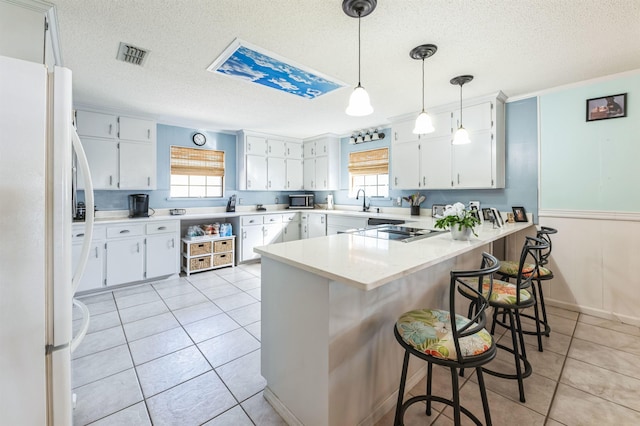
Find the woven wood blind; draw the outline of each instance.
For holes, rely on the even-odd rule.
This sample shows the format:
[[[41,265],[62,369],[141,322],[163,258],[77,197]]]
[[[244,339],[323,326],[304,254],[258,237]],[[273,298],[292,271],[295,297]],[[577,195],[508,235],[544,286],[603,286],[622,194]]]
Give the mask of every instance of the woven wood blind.
[[[349,153],[349,160],[348,169],[350,174],[359,175],[388,174],[389,155],[388,148],[381,148],[372,150],[353,152]]]
[[[170,166],[172,175],[187,175],[210,176],[224,176],[225,169],[224,162],[224,151],[191,148],[175,146],[171,146],[171,157]]]

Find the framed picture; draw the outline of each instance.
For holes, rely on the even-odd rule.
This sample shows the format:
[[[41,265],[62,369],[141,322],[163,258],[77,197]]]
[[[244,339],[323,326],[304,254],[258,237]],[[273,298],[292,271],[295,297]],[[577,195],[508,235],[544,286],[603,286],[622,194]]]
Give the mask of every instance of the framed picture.
[[[433,204],[432,207],[432,217],[441,217],[443,216],[446,205],[442,204]]]
[[[502,227],[504,225],[504,221],[499,211],[495,208],[491,208],[492,215],[494,220],[494,222],[498,227]]]
[[[482,208],[482,216],[484,221],[492,221],[493,217],[491,208]]]
[[[528,222],[528,221],[524,207],[512,207],[514,218],[516,222]]]
[[[586,122],[606,119],[627,117],[626,99],[627,95],[625,92],[624,94],[611,95],[598,98],[594,98],[586,100]]]
[[[470,212],[479,222],[481,225],[483,222],[483,217],[480,213],[477,206],[475,205],[470,205]]]

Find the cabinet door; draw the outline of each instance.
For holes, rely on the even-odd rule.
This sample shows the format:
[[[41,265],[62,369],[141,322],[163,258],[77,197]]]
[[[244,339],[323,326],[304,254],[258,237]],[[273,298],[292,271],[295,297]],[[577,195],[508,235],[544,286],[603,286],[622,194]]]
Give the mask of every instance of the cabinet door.
[[[87,137],[83,137],[81,141],[88,161],[94,190],[104,190],[117,189],[119,181],[118,164],[118,143],[116,140],[96,139]],[[84,189],[84,184],[82,174],[79,170],[78,175],[78,189]]]
[[[286,190],[302,190],[304,187],[303,175],[304,177],[303,168],[303,163],[302,159],[287,158],[285,161],[286,175]]]
[[[85,269],[79,284],[77,291],[79,292],[101,288],[104,286],[104,243],[92,243]],[[82,248],[82,244],[73,244],[72,249],[72,260],[73,270],[75,270]]]
[[[303,145],[302,143],[290,142],[286,142],[286,157],[289,158],[298,159],[302,159],[303,157]]]
[[[277,158],[267,157],[267,190],[282,190],[286,189],[286,166],[284,158]]]
[[[264,234],[263,235],[263,244],[265,245],[277,243],[282,242],[283,238],[282,233],[282,223],[271,223],[267,224],[264,224],[263,229]]]
[[[264,138],[255,136],[251,136],[247,135],[246,138],[246,154],[265,156],[267,153],[267,140]]]
[[[322,236],[326,236],[326,214],[318,214],[310,213],[308,216],[308,238],[312,238]]]
[[[119,137],[120,139],[136,141],[149,142],[156,140],[156,124],[154,121],[137,119],[128,117],[118,117],[119,127]]]
[[[392,144],[392,179],[391,184],[394,189],[417,189],[420,181],[420,166],[419,145],[418,141],[404,143]]]
[[[241,261],[245,261],[258,258],[261,256],[253,251],[254,247],[263,245],[263,228],[261,224],[257,226],[243,226],[242,229],[241,252]]]
[[[156,188],[156,169],[155,146],[150,143],[146,143],[121,141],[119,150],[120,168],[120,189],[143,189],[150,190]]]
[[[415,120],[406,121],[393,124],[392,133],[393,137],[392,142],[393,144],[400,143],[410,142],[419,140],[419,135],[413,134],[413,129],[415,125]]]
[[[447,136],[451,136],[452,132],[452,111],[447,111],[445,112],[430,114],[434,128],[434,132],[425,135],[421,135],[420,140],[443,137]]]
[[[86,111],[78,110],[76,113],[76,123],[77,131],[79,136],[84,136],[114,139],[117,137],[117,118],[115,115],[111,115]]]
[[[464,107],[462,113],[462,125],[470,132],[485,130],[489,130],[493,127],[492,116],[492,102],[486,102],[478,104]],[[460,122],[460,112],[458,108],[453,115],[454,119],[454,132],[459,128]]]
[[[303,171],[304,185],[304,189],[311,190],[315,189],[316,178],[315,176],[316,172],[315,163],[315,158],[309,158],[309,159],[305,157],[303,165],[304,170]]]
[[[106,285],[114,285],[138,281],[144,279],[144,238],[129,238],[120,240],[107,241],[106,246]]]
[[[421,140],[420,147],[421,163],[420,167],[421,171],[421,176],[420,187],[428,189],[451,189],[452,185],[451,144],[451,136],[445,136],[438,138],[432,138]]]
[[[280,157],[282,158],[286,156],[286,149],[285,142],[281,140],[276,140],[269,139],[267,142],[267,155],[271,157]]]
[[[179,256],[178,243],[174,234],[160,234],[146,237],[146,278],[151,278],[175,274],[179,272]]]
[[[329,190],[329,169],[328,156],[320,156],[315,158],[315,189],[320,190]]]
[[[246,190],[267,190],[267,158],[263,156],[249,155],[246,156],[247,172],[247,177]]]
[[[482,132],[470,132],[471,143],[463,145],[453,145],[453,179],[455,188],[489,188],[494,186],[492,172],[493,168],[492,137],[491,131],[484,131]]]
[[[285,242],[299,240],[301,237],[301,228],[299,220],[292,221],[283,223],[282,241]]]
[[[316,154],[316,143],[315,141],[311,141],[309,142],[305,142],[303,148],[303,155],[305,159],[311,158],[315,156]]]

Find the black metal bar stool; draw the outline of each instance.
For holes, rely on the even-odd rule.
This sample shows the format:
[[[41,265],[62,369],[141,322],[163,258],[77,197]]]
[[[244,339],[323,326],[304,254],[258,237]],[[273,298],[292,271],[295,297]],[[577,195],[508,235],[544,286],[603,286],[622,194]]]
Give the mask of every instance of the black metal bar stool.
[[[526,289],[531,288],[531,283],[539,268],[539,262],[540,252],[548,248],[546,241],[533,237],[526,237],[518,264],[518,270],[515,283],[494,279],[493,283],[485,282],[483,291],[487,297],[489,305],[494,308],[491,334],[494,335],[496,324],[506,328],[511,331],[512,348],[496,343],[497,347],[513,354],[516,370],[516,374],[503,373],[483,368],[484,372],[501,378],[518,380],[520,402],[526,402],[525,397],[523,380],[532,374],[532,368],[526,356],[526,351],[520,316],[520,311],[535,305],[536,300],[533,294]],[[469,315],[477,310],[477,302],[474,294],[469,292],[466,287],[459,287],[458,291],[472,301],[469,307]],[[503,319],[499,320],[498,315],[502,315]]]
[[[552,244],[550,235],[557,233],[557,229],[543,226],[537,232],[537,238],[545,241],[549,245],[548,249],[540,250],[539,263],[539,269],[532,284],[532,291],[535,298],[538,302],[534,307],[534,316],[521,312],[521,316],[534,320],[536,325],[536,330],[523,330],[523,334],[536,335],[538,343],[538,351],[543,352],[542,335],[549,337],[551,330],[547,317],[542,284],[541,281],[545,281],[553,279],[553,272],[544,265],[548,264],[552,248]],[[506,281],[516,278],[518,273],[518,262],[506,260],[501,262],[501,266],[498,275]],[[527,265],[524,269],[525,273],[529,272],[533,270],[533,265]],[[541,319],[539,309],[541,310],[542,317]]]
[[[460,404],[457,369],[470,368],[476,369],[486,424],[491,425],[490,412],[481,367],[492,360],[496,353],[496,347],[492,336],[484,327],[486,323],[485,310],[488,306],[487,296],[483,294],[483,283],[488,282],[488,294],[491,294],[493,275],[499,268],[499,261],[493,256],[483,252],[480,269],[468,271],[450,271],[449,310],[429,309],[422,309],[405,312],[397,321],[394,328],[395,337],[405,351],[395,417],[395,426],[402,426],[404,414],[409,406],[420,401],[426,401],[426,415],[430,417],[432,401],[440,402],[453,407],[455,425],[461,425],[461,413],[463,413],[478,425],[482,424],[478,418]],[[411,354],[427,362],[427,374],[426,395],[415,396],[403,403],[408,365]],[[453,393],[451,400],[440,396],[432,395],[432,371],[433,364],[450,367]],[[467,290],[466,297],[472,297],[477,308],[473,316],[465,317],[455,313],[456,288],[463,287]]]

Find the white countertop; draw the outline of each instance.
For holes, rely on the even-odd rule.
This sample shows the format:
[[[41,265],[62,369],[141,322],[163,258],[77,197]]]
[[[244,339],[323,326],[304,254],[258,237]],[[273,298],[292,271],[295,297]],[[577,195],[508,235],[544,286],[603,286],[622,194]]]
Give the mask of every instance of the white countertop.
[[[431,266],[511,234],[525,229],[534,225],[530,223],[505,224],[503,228],[493,229],[491,224],[487,223],[476,227],[477,237],[472,235],[470,241],[454,241],[448,232],[420,240],[407,243],[379,239],[351,234],[340,234],[257,247],[255,251],[261,255],[318,275],[365,290],[370,290],[402,277]],[[433,221],[431,217],[418,217],[404,216],[417,219],[406,224],[422,228],[433,228]]]

